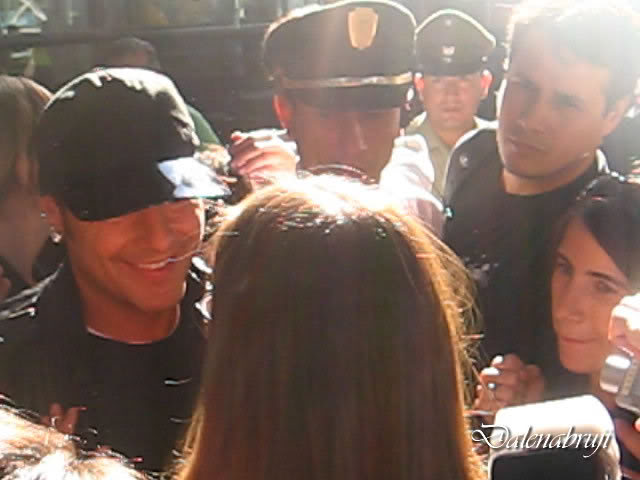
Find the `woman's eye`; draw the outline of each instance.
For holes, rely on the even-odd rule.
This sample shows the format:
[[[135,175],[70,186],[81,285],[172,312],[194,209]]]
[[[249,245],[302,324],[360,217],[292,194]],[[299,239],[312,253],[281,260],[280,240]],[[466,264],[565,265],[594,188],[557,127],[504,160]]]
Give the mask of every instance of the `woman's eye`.
[[[554,266],[554,269],[557,273],[568,274],[572,271],[570,266],[565,260],[561,259],[557,259]]]
[[[612,285],[610,283],[603,280],[597,280],[595,284],[595,288],[598,293],[606,295],[614,293],[617,293],[617,289]]]

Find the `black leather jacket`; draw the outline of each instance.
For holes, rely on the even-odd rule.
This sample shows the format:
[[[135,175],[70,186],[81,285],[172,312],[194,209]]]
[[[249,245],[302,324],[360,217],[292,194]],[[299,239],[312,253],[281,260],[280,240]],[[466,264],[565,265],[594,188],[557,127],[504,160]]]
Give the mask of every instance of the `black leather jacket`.
[[[79,295],[70,267],[63,265],[59,271],[36,286],[5,302],[0,313],[0,391],[17,407],[27,409],[39,415],[47,415],[52,402],[60,403],[65,409],[74,406],[85,406],[75,431],[90,449],[104,444],[128,456],[142,456],[141,467],[150,470],[161,470],[167,465],[172,450],[188,424],[199,389],[202,361],[205,348],[205,331],[207,320],[199,305],[206,290],[202,272],[192,267],[187,280],[187,290],[181,305],[181,321],[175,332],[167,339],[148,345],[134,346],[106,340],[88,333],[83,322]]]

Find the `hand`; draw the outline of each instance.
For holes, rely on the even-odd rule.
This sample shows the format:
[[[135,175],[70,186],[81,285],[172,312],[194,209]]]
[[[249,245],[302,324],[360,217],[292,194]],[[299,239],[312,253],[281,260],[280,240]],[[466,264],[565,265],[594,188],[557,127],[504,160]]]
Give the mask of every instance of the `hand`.
[[[271,132],[263,133],[260,137],[259,132],[253,135],[248,133],[234,132],[231,136],[232,145],[228,148],[232,158],[231,167],[234,172],[248,179],[252,183],[259,182],[284,174],[294,175],[296,171],[297,157],[288,144]]]
[[[86,410],[86,407],[71,407],[65,412],[61,405],[57,403],[50,404],[49,415],[43,416],[41,418],[41,422],[46,425],[54,428],[60,432],[66,434],[74,434],[76,426],[81,411]]]
[[[609,326],[609,338],[610,342],[636,356],[640,356],[640,294],[624,297],[612,311]]]
[[[11,283],[9,279],[5,277],[4,276],[4,272],[2,266],[0,266],[0,302],[4,301],[7,297],[11,288]]]
[[[225,170],[226,165],[230,162],[230,156],[226,149],[223,146],[214,144],[207,144],[207,149],[197,153],[199,160],[217,172],[221,172]]]
[[[618,439],[629,451],[635,458],[640,458],[640,435],[630,424],[623,420],[619,419],[614,419],[616,435]],[[622,470],[624,476],[633,480],[640,480],[640,472],[631,471],[623,467]]]
[[[525,365],[514,353],[503,356],[498,356],[493,359],[490,366],[482,370],[479,376],[480,383],[476,388],[476,399],[474,403],[474,409],[494,413],[503,407],[539,401],[542,397],[544,389],[544,381],[540,369],[534,365]],[[487,420],[491,419],[492,415],[485,415]]]

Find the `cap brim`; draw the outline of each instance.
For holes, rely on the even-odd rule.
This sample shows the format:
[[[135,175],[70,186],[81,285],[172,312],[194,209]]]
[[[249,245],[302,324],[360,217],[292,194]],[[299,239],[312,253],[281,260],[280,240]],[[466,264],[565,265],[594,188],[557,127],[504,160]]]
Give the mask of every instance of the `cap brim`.
[[[486,66],[486,62],[483,60],[477,60],[465,62],[454,62],[448,63],[439,58],[435,59],[428,59],[423,62],[421,70],[423,74],[431,76],[460,76],[472,74],[482,71]]]
[[[217,176],[213,170],[193,157],[182,157],[149,164],[144,167],[118,172],[112,176],[104,176],[84,183],[81,187],[68,189],[61,194],[63,202],[76,217],[85,221],[98,221],[118,217],[155,205],[170,201],[195,198],[220,199],[229,196],[231,192],[226,184]]]

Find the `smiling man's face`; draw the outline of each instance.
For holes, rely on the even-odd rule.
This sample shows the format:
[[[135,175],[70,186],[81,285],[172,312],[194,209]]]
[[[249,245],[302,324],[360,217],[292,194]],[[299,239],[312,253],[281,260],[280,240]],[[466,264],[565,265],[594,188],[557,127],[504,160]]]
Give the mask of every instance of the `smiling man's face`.
[[[177,306],[184,294],[186,276],[194,250],[199,248],[204,222],[204,208],[201,200],[182,200],[149,207],[126,215],[102,221],[80,221],[67,210],[61,208],[65,243],[76,283],[84,298],[91,297],[92,301],[124,304],[133,309],[147,313],[162,311]]]

